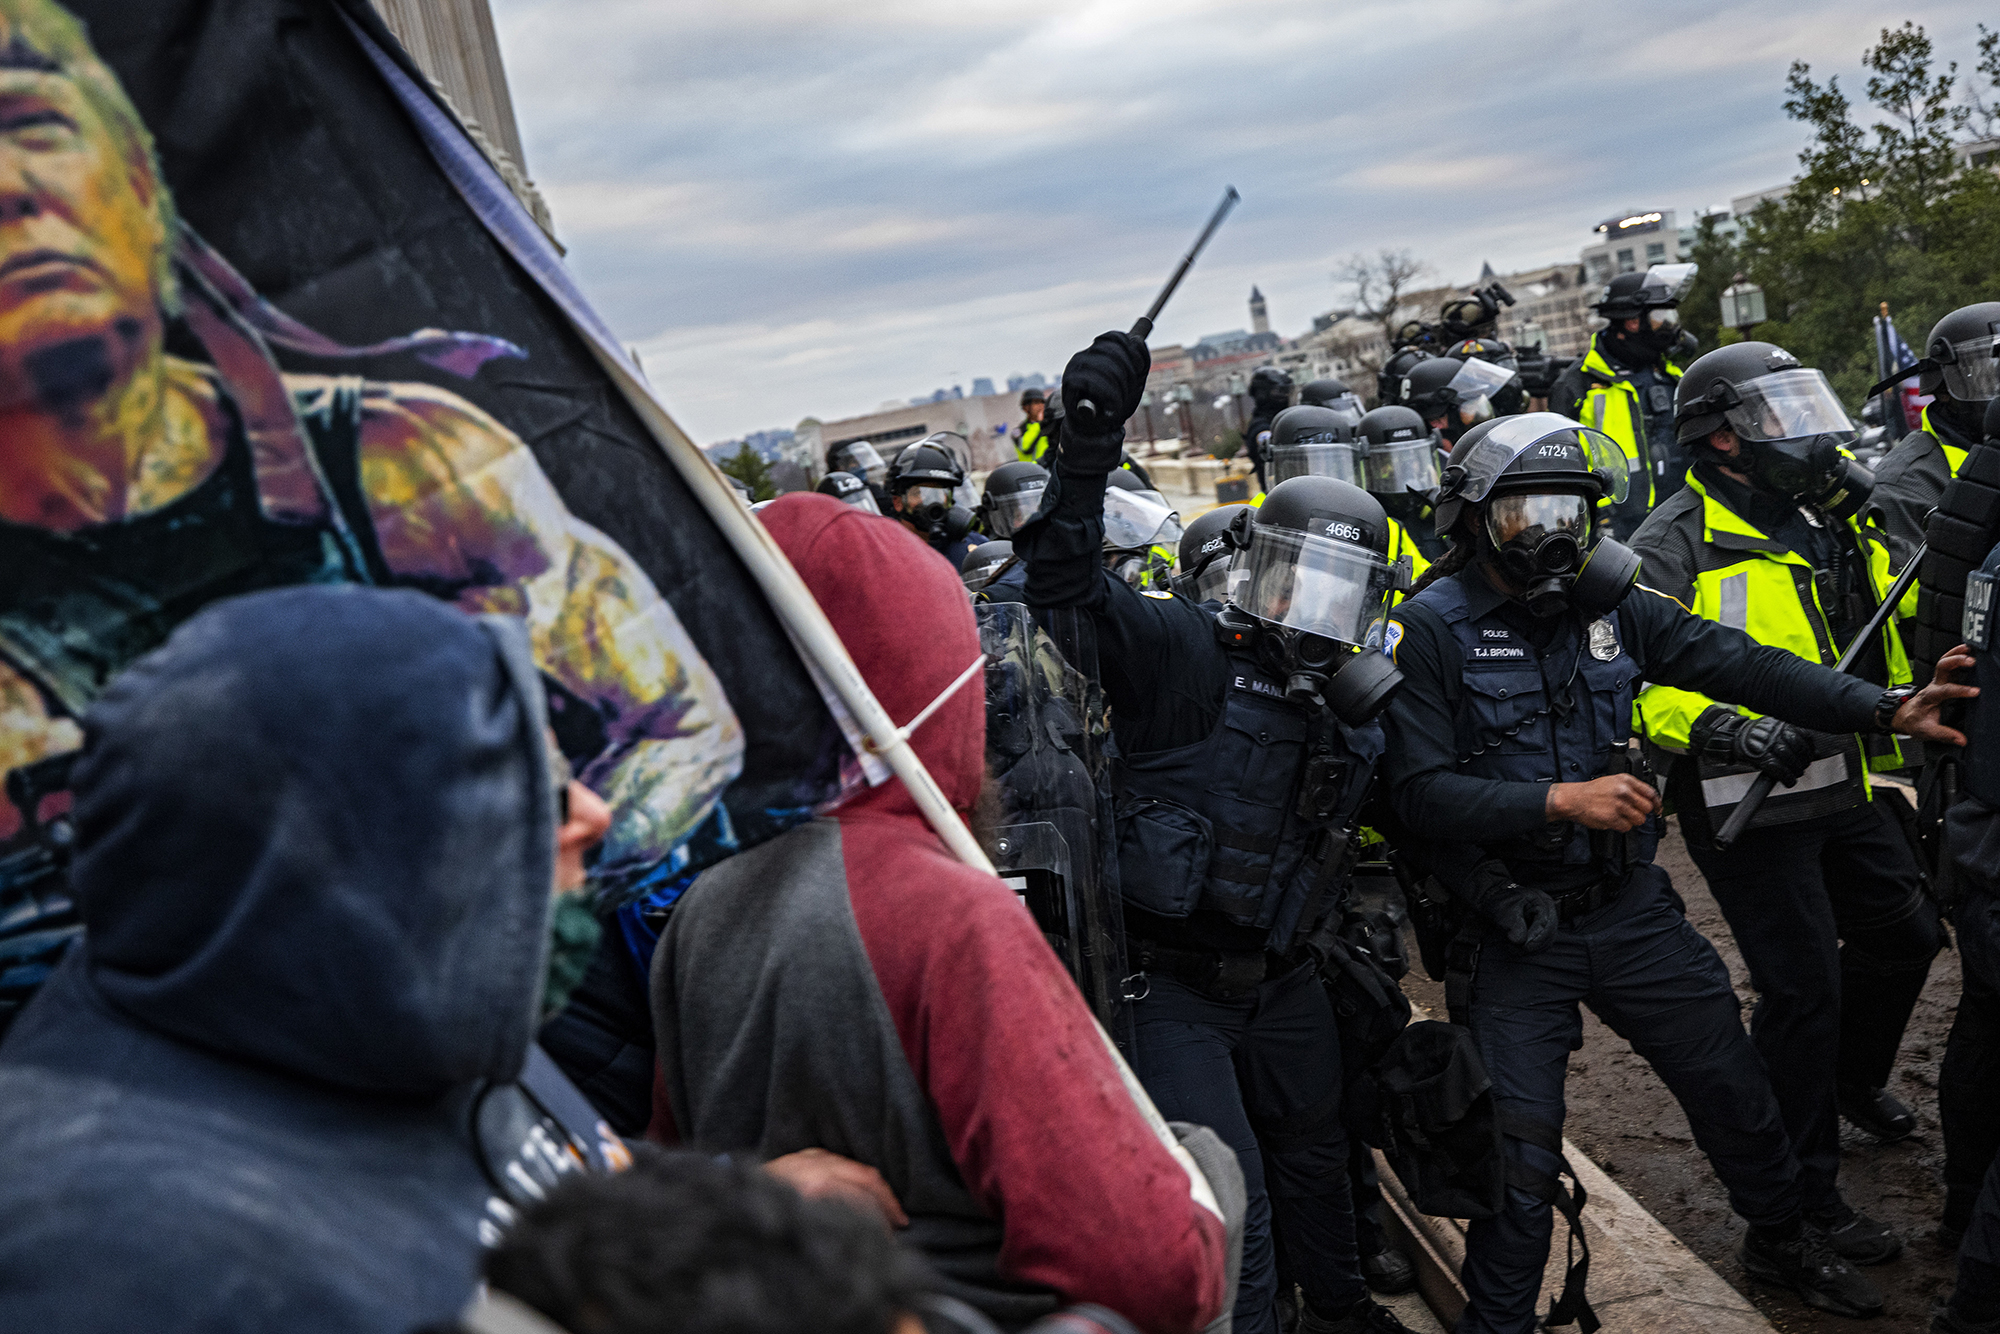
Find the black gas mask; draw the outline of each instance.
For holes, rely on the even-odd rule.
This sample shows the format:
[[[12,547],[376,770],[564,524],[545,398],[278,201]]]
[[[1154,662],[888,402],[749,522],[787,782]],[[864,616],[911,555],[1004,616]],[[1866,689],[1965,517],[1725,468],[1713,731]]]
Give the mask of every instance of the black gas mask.
[[[908,487],[901,495],[902,507],[900,514],[930,540],[954,542],[966,536],[971,530],[973,516],[970,511],[953,503],[953,492],[948,488],[925,485]]]
[[[1846,461],[1841,452],[1841,439],[1829,433],[1812,436],[1771,440],[1741,440],[1744,455],[1735,462],[1749,475],[1753,486],[1766,493],[1795,502],[1811,501],[1834,490],[1844,478]]]
[[[1218,616],[1218,629],[1225,643],[1252,648],[1260,664],[1271,676],[1284,681],[1287,701],[1305,707],[1326,707],[1347,726],[1360,726],[1377,717],[1404,679],[1392,660],[1384,653],[1355,647],[1332,638],[1265,623],[1233,606],[1226,606]]]
[[[1574,608],[1589,615],[1601,615],[1616,607],[1637,580],[1641,561],[1629,548],[1607,538],[1590,545],[1595,503],[1582,493],[1563,493],[1511,493],[1492,498],[1484,508],[1484,537],[1499,568],[1509,581],[1524,590],[1518,597],[1533,615],[1544,619]]]

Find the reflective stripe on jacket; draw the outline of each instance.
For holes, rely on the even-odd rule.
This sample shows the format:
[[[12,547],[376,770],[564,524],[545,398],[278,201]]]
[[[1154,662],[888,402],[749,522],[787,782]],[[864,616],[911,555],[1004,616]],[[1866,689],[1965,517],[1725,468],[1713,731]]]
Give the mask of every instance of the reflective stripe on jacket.
[[[1691,469],[1685,489],[1660,505],[1632,543],[1645,563],[1644,582],[1678,598],[1697,616],[1741,629],[1759,641],[1831,667],[1841,653],[1810,562],[1764,533],[1708,492]],[[1865,773],[1903,768],[1905,762],[1893,737],[1815,734],[1815,759],[1797,785],[1774,789],[1752,828],[1825,815],[1870,798]],[[1715,700],[1696,692],[1655,684],[1638,695],[1636,721],[1651,746],[1684,757],[1693,723]],[[1747,792],[1756,774],[1749,767],[1703,764],[1698,767],[1701,793],[1712,819],[1718,820]],[[1845,523],[1866,559],[1870,597],[1877,604],[1893,582],[1889,546],[1881,530],[1847,519]],[[1879,636],[1890,685],[1911,681],[1911,669],[1892,615]]]

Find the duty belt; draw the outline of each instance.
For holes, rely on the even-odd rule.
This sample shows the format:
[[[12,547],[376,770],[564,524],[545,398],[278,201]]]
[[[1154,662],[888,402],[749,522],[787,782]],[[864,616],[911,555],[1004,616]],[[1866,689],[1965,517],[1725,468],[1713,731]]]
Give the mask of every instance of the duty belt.
[[[1281,976],[1304,961],[1266,951],[1228,951],[1216,949],[1180,949],[1142,940],[1138,942],[1140,971],[1158,971],[1212,998],[1233,999],[1248,994],[1264,981]]]

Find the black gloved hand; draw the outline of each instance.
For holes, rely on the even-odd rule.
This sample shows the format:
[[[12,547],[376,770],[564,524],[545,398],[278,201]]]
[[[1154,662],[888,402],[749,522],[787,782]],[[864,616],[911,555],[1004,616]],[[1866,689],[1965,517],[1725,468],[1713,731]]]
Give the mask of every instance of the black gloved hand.
[[[1460,893],[1481,916],[1501,930],[1508,942],[1529,953],[1539,952],[1551,943],[1558,924],[1557,910],[1551,897],[1544,891],[1520,885],[1512,880],[1503,863],[1488,860],[1475,868]]]
[[[1772,717],[1749,718],[1721,706],[1710,706],[1697,718],[1690,730],[1690,748],[1702,759],[1721,765],[1751,765],[1785,788],[1796,783],[1814,759],[1814,745],[1807,732]]]
[[[1089,347],[1072,356],[1064,371],[1061,388],[1064,410],[1062,429],[1062,462],[1066,471],[1077,473],[1107,473],[1119,464],[1124,438],[1123,425],[1137,408],[1150,366],[1150,354],[1144,342],[1127,333],[1114,331],[1099,335]]]

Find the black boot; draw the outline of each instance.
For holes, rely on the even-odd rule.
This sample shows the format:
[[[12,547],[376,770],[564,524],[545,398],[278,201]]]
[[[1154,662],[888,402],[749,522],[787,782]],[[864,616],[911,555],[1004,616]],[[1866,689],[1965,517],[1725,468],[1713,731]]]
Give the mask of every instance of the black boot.
[[[1308,1302],[1302,1306],[1297,1334],[1410,1334],[1394,1312],[1365,1297],[1339,1318],[1329,1319],[1316,1312]]]
[[[1360,1267],[1367,1286],[1374,1292],[1385,1295],[1399,1294],[1411,1291],[1416,1285],[1416,1276],[1413,1264],[1403,1253],[1392,1247],[1386,1247],[1380,1253],[1361,1256]]]
[[[1807,1221],[1824,1234],[1833,1250],[1852,1265],[1872,1265],[1886,1262],[1901,1253],[1903,1244],[1899,1236],[1886,1226],[1842,1203],[1831,1210],[1807,1213]]]
[[[1837,1089],[1837,1104],[1840,1115],[1850,1123],[1884,1143],[1892,1143],[1908,1138],[1917,1128],[1916,1118],[1909,1107],[1884,1089],[1855,1085],[1840,1085]]]
[[[1790,1288],[1811,1306],[1840,1315],[1857,1318],[1871,1318],[1881,1312],[1884,1302],[1879,1290],[1832,1249],[1824,1234],[1809,1223],[1796,1223],[1790,1236],[1777,1235],[1778,1229],[1750,1228],[1739,1254],[1746,1271],[1755,1278]]]

